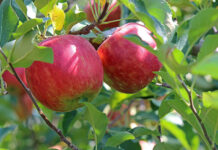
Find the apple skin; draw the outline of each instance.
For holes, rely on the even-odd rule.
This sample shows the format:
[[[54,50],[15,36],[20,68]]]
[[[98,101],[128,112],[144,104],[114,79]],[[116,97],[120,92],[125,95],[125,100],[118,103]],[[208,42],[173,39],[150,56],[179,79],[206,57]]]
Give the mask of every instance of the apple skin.
[[[105,40],[98,49],[98,53],[102,61],[104,70],[104,78],[105,82],[113,88],[121,92],[128,93],[134,93],[140,90],[150,83],[155,76],[154,71],[159,71],[162,66],[157,57],[155,56],[144,48],[129,41],[122,36],[130,34],[135,34],[139,36],[144,41],[149,44],[150,47],[155,48],[156,44],[154,40],[150,34],[150,31],[142,25],[135,23],[128,23],[119,28],[114,32],[112,36]]]
[[[28,94],[24,93],[26,94],[21,95],[18,99],[17,105],[15,107],[15,111],[17,115],[20,120],[21,121],[26,120],[32,113],[33,108],[33,104]]]
[[[105,22],[110,21],[117,20],[121,18],[121,7],[119,6],[117,7],[110,13],[105,21]],[[106,29],[114,28],[119,26],[120,22],[121,21],[117,21],[112,23],[106,24],[98,25],[98,28],[102,31]],[[84,11],[85,12],[87,16],[87,20],[91,22],[95,21],[94,20],[94,17],[93,17],[91,9],[89,3],[88,3],[85,8]],[[117,2],[117,0],[113,0],[112,4],[110,5],[109,10],[115,6]],[[92,6],[94,9],[94,1],[92,0]],[[96,6],[97,8],[97,3]]]
[[[2,76],[7,85],[7,90],[10,94],[14,95],[19,96],[25,93],[25,91],[21,84],[19,82],[14,75],[9,72],[10,71],[5,71]],[[18,75],[24,83],[25,84],[27,85],[25,73],[25,68],[15,68],[15,70]]]
[[[35,97],[44,105],[49,108],[56,111],[64,112],[71,111],[79,107],[83,106],[80,102],[81,98],[83,100],[91,101],[99,92],[102,86],[103,80],[103,67],[100,59],[94,47],[85,39],[79,36],[69,35],[61,35],[52,37],[38,44],[41,46],[52,47],[54,54],[54,60],[53,64],[43,62],[35,61],[30,67],[26,69],[26,75],[28,84]]]

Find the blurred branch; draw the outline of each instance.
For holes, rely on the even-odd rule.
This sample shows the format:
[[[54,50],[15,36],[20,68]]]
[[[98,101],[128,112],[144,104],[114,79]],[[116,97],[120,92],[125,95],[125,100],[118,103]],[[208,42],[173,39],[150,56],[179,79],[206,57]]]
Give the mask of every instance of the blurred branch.
[[[63,134],[61,130],[55,127],[56,126],[52,124],[45,115],[36,102],[36,101],[30,89],[28,88],[27,87],[24,83],[20,78],[16,72],[13,66],[9,61],[7,57],[4,53],[2,49],[1,48],[0,46],[0,52],[1,54],[4,58],[11,69],[13,73],[16,78],[20,83],[27,93],[31,99],[37,110],[40,115],[49,127],[56,132],[59,136],[61,140],[62,141],[68,145],[68,147],[72,149],[73,150],[78,150],[78,148],[68,140],[66,138]]]
[[[173,88],[168,84],[166,83],[156,83],[157,86],[159,86],[171,89]],[[202,99],[202,96],[196,93],[196,96],[200,99]]]
[[[199,123],[201,127],[205,137],[206,138],[208,142],[211,146],[213,150],[216,150],[216,146],[214,145],[213,144],[212,140],[210,138],[204,125],[200,117],[197,112],[196,108],[195,108],[192,96],[192,92],[190,91],[185,83],[181,78],[179,74],[178,77],[177,75],[178,79],[183,87],[186,91],[188,95],[190,104],[190,107],[192,111]]]
[[[90,31],[91,30],[95,28],[96,26],[101,24],[102,20],[106,14],[107,12],[107,10],[109,6],[109,2],[107,0],[105,4],[102,12],[98,18],[98,20],[93,22],[90,24],[77,31],[71,32],[69,32],[69,34],[76,35],[84,34],[88,34]]]

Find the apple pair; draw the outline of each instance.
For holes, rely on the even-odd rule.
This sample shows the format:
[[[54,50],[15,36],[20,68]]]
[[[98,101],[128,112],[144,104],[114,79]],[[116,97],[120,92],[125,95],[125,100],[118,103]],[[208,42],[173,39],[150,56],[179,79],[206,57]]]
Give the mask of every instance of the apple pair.
[[[79,36],[67,35],[54,36],[43,41],[38,45],[42,46],[51,47],[54,53],[54,60],[53,64],[43,62],[35,61],[30,67],[26,69],[26,76],[29,88],[30,88],[36,98],[44,105],[52,110],[64,112],[72,110],[82,106],[81,102],[86,101],[91,101],[99,92],[102,86],[103,78],[103,74],[106,83],[116,90],[127,93],[134,93],[145,87],[153,79],[155,75],[152,71],[157,71],[161,68],[161,64],[156,57],[144,48],[129,41],[122,36],[129,34],[136,34],[153,48],[155,48],[156,44],[149,32],[144,26],[136,23],[128,23],[115,31],[111,37],[110,37],[101,44],[97,52],[93,46],[85,39]]]

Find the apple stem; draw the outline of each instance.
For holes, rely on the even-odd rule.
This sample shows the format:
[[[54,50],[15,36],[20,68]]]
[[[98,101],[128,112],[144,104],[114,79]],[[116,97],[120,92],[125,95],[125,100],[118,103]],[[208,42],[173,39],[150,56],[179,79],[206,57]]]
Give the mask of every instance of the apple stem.
[[[36,102],[36,101],[30,89],[28,88],[27,87],[16,72],[13,66],[9,60],[8,59],[1,47],[0,48],[0,52],[2,56],[3,56],[13,73],[16,78],[20,83],[27,93],[31,99],[37,110],[40,115],[49,127],[55,131],[59,136],[61,140],[62,141],[68,145],[68,147],[72,149],[73,150],[78,150],[78,148],[68,140],[67,139],[63,134],[61,130],[56,127],[51,123],[45,115]]]
[[[97,20],[98,21],[95,21],[88,25],[77,31],[71,32],[69,32],[69,34],[76,35],[86,34],[91,33],[89,32],[97,26],[97,25],[101,24],[102,20],[106,14],[109,6],[109,2],[107,0],[105,4],[102,12],[101,15],[100,14]]]
[[[186,91],[188,95],[189,99],[190,105],[189,105],[192,111],[199,123],[202,129],[204,135],[208,142],[211,146],[213,150],[216,150],[216,148],[213,144],[213,143],[208,134],[206,128],[203,123],[203,122],[197,112],[196,108],[195,108],[192,96],[192,94],[191,90],[189,90],[187,86],[183,80],[181,79],[180,75],[177,75],[177,77],[183,87]]]

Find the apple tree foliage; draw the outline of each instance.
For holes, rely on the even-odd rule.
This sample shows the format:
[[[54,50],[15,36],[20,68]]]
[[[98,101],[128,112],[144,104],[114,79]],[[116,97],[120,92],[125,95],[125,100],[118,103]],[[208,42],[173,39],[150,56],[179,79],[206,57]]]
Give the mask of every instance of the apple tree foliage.
[[[150,47],[136,35],[127,35],[125,38],[139,45],[144,47],[158,57],[163,66],[159,72],[156,72],[157,76],[149,85],[137,93],[131,94],[121,93],[104,84],[100,93],[91,103],[84,102],[84,107],[75,110],[71,112],[62,113],[49,110],[39,103],[38,104],[45,114],[56,126],[62,130],[65,136],[81,150],[141,150],[142,141],[153,144],[155,150],[168,150],[185,149],[189,150],[208,149],[214,149],[218,148],[218,51],[218,2],[215,0],[148,0],[118,0],[122,7],[122,14],[121,25],[130,22],[142,22],[152,33],[155,38],[158,48],[154,50]],[[52,36],[64,34],[81,29],[88,23],[86,20],[86,14],[82,11],[87,1],[83,0],[72,1],[62,0],[2,0],[0,6],[0,46],[14,67],[22,67],[27,68],[35,61],[43,61],[49,63],[53,63],[53,53],[51,48],[37,46],[37,43],[44,38],[42,35]],[[16,102],[17,98],[9,94],[3,96],[4,90],[3,82],[1,78],[0,117],[0,150],[21,150],[25,149],[38,150],[61,147],[61,149],[68,149],[64,143],[60,141],[58,135],[47,127],[38,113],[34,109],[32,116],[22,122],[16,116],[13,106]],[[91,38],[98,40],[105,36],[111,35],[111,30],[98,34],[91,32],[87,35],[80,35],[88,39]],[[11,70],[2,55],[0,55],[1,65],[1,75],[6,70]],[[116,111],[119,114],[113,117]],[[202,123],[206,130],[202,129]],[[57,13],[59,17],[54,17]],[[208,137],[204,136],[207,132]]]

